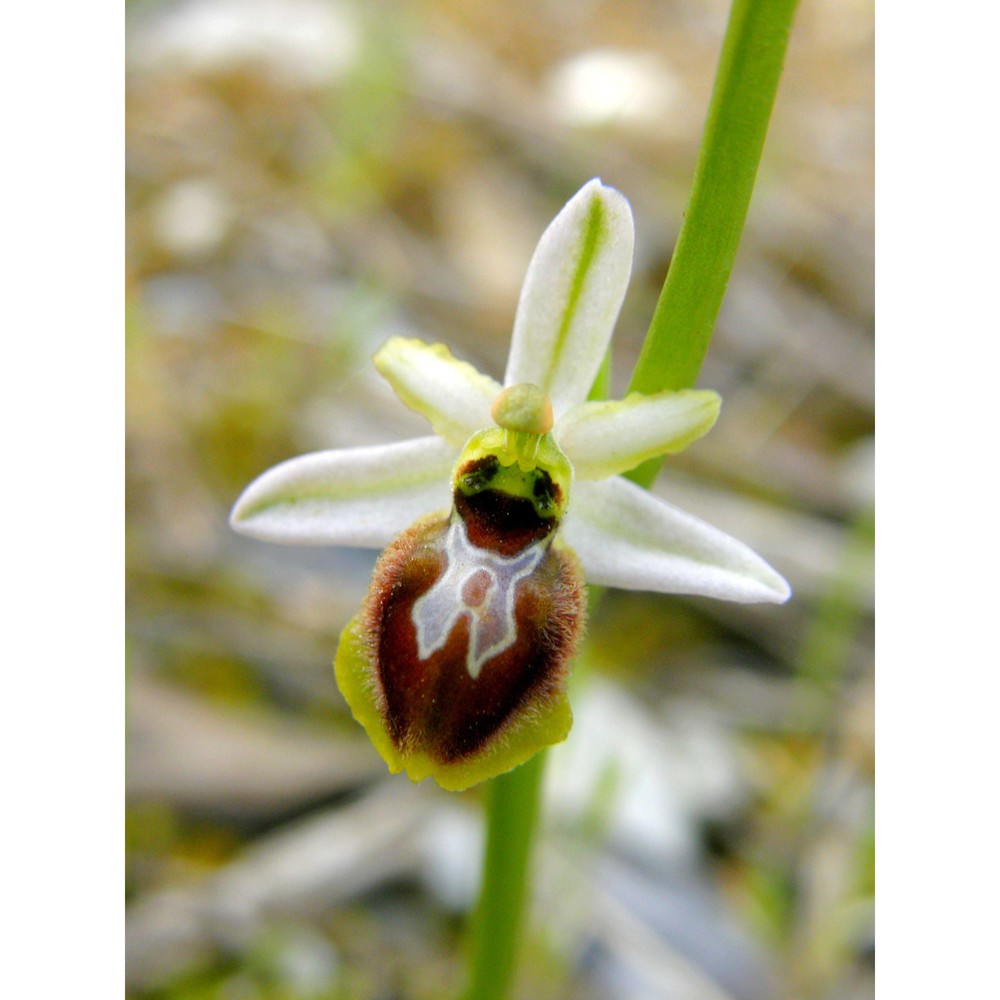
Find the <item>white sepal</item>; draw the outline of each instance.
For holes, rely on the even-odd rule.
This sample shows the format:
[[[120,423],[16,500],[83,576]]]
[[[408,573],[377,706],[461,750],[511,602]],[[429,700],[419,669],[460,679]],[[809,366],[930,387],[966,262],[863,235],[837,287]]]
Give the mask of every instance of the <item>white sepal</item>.
[[[480,373],[471,365],[456,359],[443,344],[430,345],[416,339],[392,337],[373,356],[375,366],[404,404],[427,418],[436,433],[460,448],[472,434],[491,423],[490,408],[502,387],[493,379]]]
[[[715,392],[701,390],[664,391],[651,395],[632,394],[620,401],[585,402],[569,411],[559,422],[556,435],[560,445],[572,463],[578,479],[600,479],[627,471],[653,457],[681,450],[711,429],[718,416],[721,400]]]
[[[262,540],[278,543],[383,547],[420,516],[450,506],[450,475],[459,450],[437,437],[427,437],[387,445],[316,452],[288,460],[267,471],[248,486],[235,505],[230,520],[235,530]]]
[[[586,398],[602,362],[627,288],[631,267],[635,229],[630,208],[623,194],[594,178],[574,196],[544,232],[529,265],[518,306],[504,385],[532,383],[541,387],[551,399],[556,417]]]
[[[599,482],[577,482],[562,532],[564,541],[579,557],[588,582],[626,589],[703,595],[742,603],[760,602],[781,603],[792,593],[786,581],[748,546],[686,513],[667,504],[627,480],[617,477]]]

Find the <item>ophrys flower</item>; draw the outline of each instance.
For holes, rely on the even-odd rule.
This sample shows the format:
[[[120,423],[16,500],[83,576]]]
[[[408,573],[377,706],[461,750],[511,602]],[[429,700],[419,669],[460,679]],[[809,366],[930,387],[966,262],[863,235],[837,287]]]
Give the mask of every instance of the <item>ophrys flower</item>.
[[[621,401],[586,401],[607,349],[628,282],[634,239],[631,211],[622,194],[593,179],[578,192],[543,234],[524,281],[503,385],[453,357],[446,347],[393,337],[376,354],[373,362],[403,402],[428,418],[435,435],[396,444],[313,453],[282,463],[250,484],[235,506],[231,524],[240,531],[272,542],[389,547],[378,562],[364,607],[342,634],[335,667],[342,693],[393,772],[405,769],[414,781],[432,774],[445,788],[462,788],[515,766],[568,733],[572,718],[566,698],[566,669],[584,622],[581,574],[590,582],[631,589],[706,595],[734,601],[785,601],[790,590],[781,576],[744,544],[654,497],[619,475],[647,459],[681,449],[711,428],[721,404],[714,392],[693,390],[629,396]]]

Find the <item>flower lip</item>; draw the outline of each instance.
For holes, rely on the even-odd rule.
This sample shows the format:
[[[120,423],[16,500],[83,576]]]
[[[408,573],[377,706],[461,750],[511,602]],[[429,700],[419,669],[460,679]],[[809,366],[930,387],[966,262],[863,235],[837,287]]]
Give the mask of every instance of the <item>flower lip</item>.
[[[358,722],[363,726],[393,773],[404,770],[414,782],[432,775],[444,789],[459,790],[521,764],[542,748],[567,738],[572,719],[567,694],[568,666],[583,626],[586,594],[576,561],[568,552],[549,546],[531,546],[517,557],[486,560],[490,584],[484,596],[468,584],[477,581],[484,564],[476,553],[470,566],[462,565],[461,521],[431,516],[416,523],[389,546],[378,560],[369,594],[360,612],[342,633],[335,666],[338,684]],[[445,553],[459,558],[454,565],[441,561]]]

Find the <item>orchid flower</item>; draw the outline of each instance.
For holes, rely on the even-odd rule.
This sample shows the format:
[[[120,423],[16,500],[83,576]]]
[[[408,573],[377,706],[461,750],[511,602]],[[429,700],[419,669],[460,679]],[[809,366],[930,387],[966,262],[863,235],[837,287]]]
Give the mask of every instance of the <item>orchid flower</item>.
[[[434,435],[381,446],[324,451],[291,459],[264,473],[246,489],[232,510],[233,528],[259,539],[283,543],[383,547],[364,606],[342,633],[336,660],[337,684],[393,773],[405,770],[414,782],[431,775],[445,788],[459,789],[509,770],[545,746],[566,739],[572,721],[566,691],[568,666],[584,624],[584,581],[627,589],[708,596],[740,602],[784,602],[791,593],[785,580],[746,545],[644,491],[620,475],[650,458],[678,451],[712,428],[721,402],[715,392],[689,390],[630,395],[620,402],[586,400],[605,355],[630,276],[634,236],[632,214],[624,195],[594,179],[573,197],[544,233],[531,261],[520,298],[503,385],[455,357],[443,346],[394,336],[374,355],[374,363],[404,404],[428,418]]]

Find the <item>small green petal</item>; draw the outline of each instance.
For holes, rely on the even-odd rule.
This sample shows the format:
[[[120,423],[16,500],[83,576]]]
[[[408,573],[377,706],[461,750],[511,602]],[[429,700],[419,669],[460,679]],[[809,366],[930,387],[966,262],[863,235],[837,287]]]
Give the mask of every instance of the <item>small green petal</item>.
[[[587,402],[575,407],[560,420],[556,430],[559,443],[572,463],[579,479],[598,479],[620,474],[651,458],[681,450],[710,430],[718,416],[722,399],[715,392],[700,390],[663,391],[653,395],[632,394],[621,401]]]
[[[373,356],[375,366],[405,405],[427,418],[437,434],[456,446],[460,446],[476,431],[492,423],[489,409],[502,388],[496,381],[482,374],[470,364],[457,360],[443,344],[429,345],[417,339],[392,337]]]

